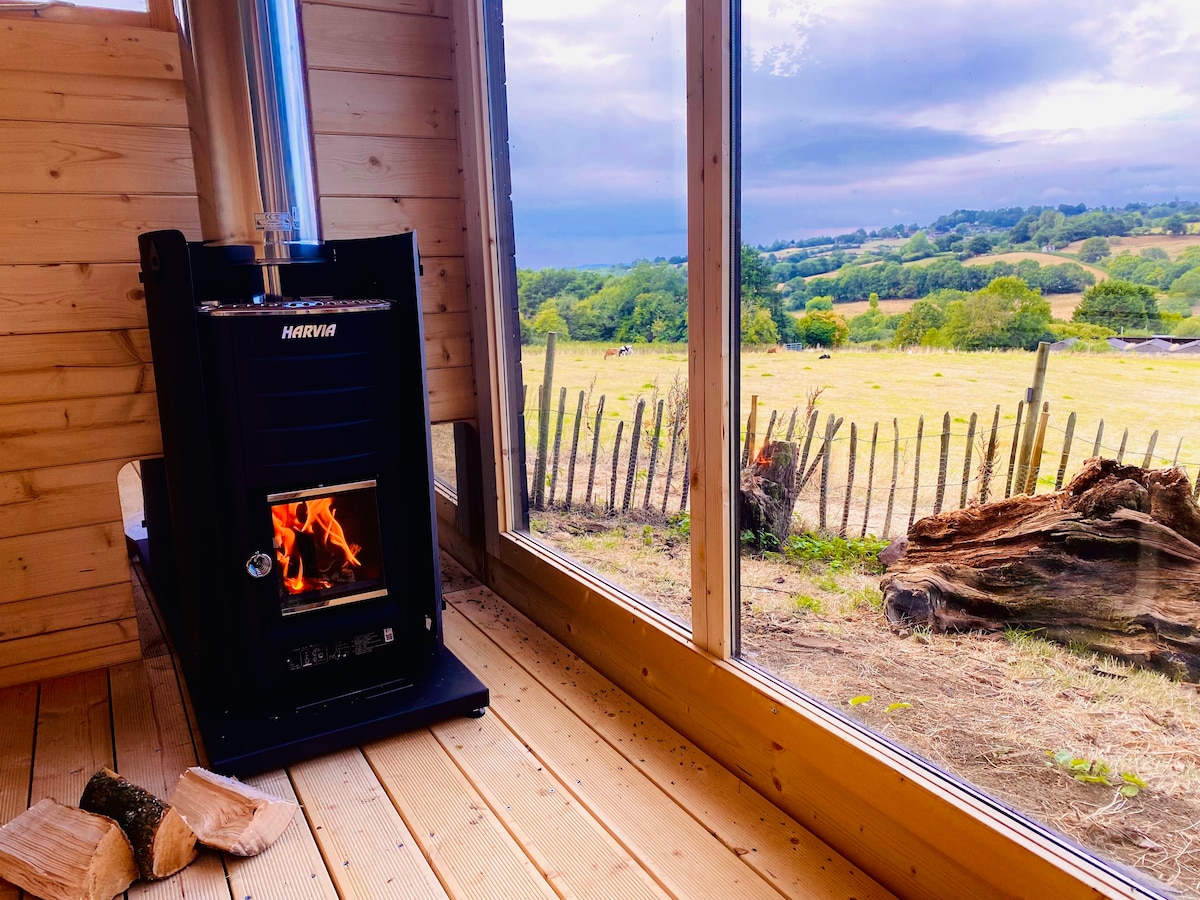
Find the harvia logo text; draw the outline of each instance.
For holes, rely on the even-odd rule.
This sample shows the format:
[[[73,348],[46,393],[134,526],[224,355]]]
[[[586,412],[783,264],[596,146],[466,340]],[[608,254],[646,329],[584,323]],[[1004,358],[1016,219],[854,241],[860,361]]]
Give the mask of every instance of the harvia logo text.
[[[281,339],[331,337],[335,335],[336,324],[326,324],[316,325],[309,324],[305,325],[289,325],[282,328]]]

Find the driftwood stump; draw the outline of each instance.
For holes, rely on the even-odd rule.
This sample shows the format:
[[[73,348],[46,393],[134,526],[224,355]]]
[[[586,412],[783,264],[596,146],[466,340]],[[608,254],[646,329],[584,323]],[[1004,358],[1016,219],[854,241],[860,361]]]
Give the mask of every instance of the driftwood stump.
[[[888,620],[894,624],[923,625],[936,631],[1025,629],[1064,644],[1081,645],[1135,665],[1191,681],[1200,681],[1200,514],[1185,474],[1179,469],[1150,470],[1092,458],[1064,490],[1040,496],[1024,495],[925,518],[909,528],[907,554],[890,565],[881,583]]]
[[[765,549],[773,549],[783,542],[790,533],[792,516],[797,496],[795,487],[797,463],[797,445],[791,442],[777,441],[766,445],[755,460],[742,470],[739,496],[740,530],[754,534],[751,543]],[[766,535],[774,536],[775,545],[770,547],[772,539]]]

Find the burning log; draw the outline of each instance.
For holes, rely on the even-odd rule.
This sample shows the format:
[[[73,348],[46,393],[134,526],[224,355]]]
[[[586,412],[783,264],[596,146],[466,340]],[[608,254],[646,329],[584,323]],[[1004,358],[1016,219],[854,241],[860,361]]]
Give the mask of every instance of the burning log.
[[[202,844],[240,856],[253,856],[265,850],[285,831],[299,807],[293,802],[273,796],[234,779],[216,774],[199,767],[191,767],[182,774],[170,800]]]
[[[47,797],[0,829],[0,877],[22,889],[28,894],[46,900],[109,900],[124,891],[139,875],[130,843],[118,823],[109,818],[59,803]]]
[[[894,624],[925,625],[936,631],[1026,629],[1063,644],[1082,645],[1134,665],[1192,681],[1200,678],[1200,513],[1185,475],[1180,469],[1149,470],[1091,458],[1065,490],[1045,495],[1017,497],[921,519],[909,529],[907,554],[890,566],[881,584],[888,620]]]
[[[775,441],[764,446],[759,456],[742,471],[740,490],[740,529],[753,533],[756,545],[763,546],[763,535],[770,534],[777,540],[776,547],[784,541],[790,533],[792,516],[797,496],[795,487],[797,463],[797,444],[785,441]]]
[[[136,785],[109,769],[103,768],[95,773],[87,783],[79,803],[83,810],[109,817],[118,823],[130,841],[140,876],[150,881],[164,878],[186,867],[196,856],[196,837],[177,811],[143,788]]]

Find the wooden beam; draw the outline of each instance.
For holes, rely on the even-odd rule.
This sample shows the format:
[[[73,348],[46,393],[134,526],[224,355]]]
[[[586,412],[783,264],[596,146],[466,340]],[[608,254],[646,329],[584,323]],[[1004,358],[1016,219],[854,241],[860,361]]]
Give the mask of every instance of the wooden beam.
[[[428,374],[428,385],[431,421],[437,423],[460,421],[473,421],[476,409],[473,370],[469,367],[460,367],[431,370]]]
[[[0,118],[17,121],[27,121],[169,126],[186,127],[188,123],[183,84],[179,81],[111,75],[99,78],[89,74],[70,74],[59,72],[23,72],[0,79]]]
[[[464,256],[462,203],[457,200],[396,197],[368,198],[322,197],[321,201],[322,217],[325,237],[329,239],[378,236],[413,230],[417,232],[418,246],[422,256]]]
[[[450,16],[451,0],[315,0],[324,5],[348,8],[385,10],[389,11],[438,16],[444,18]]]
[[[113,459],[125,461],[161,455],[162,449],[155,394],[141,394],[6,405],[0,424],[0,472],[24,471],[31,469],[87,463]]]
[[[0,473],[0,539],[16,536],[112,522],[120,516],[121,505],[117,485],[117,476],[124,460],[106,460],[93,463]]]
[[[43,334],[49,332],[72,332],[106,329],[144,329],[146,325],[144,293],[138,280],[138,265],[129,263],[95,264],[85,262],[80,264],[20,265],[0,266],[0,334]],[[127,253],[136,255],[136,241]]]
[[[31,535],[22,535],[0,540],[0,603],[6,604],[16,600],[57,595],[104,585],[128,583],[128,560],[121,523],[113,522]],[[128,610],[132,616],[132,599]]]
[[[134,604],[130,584],[126,582],[59,594],[51,598],[41,597],[0,604],[0,654],[6,663],[20,662],[20,653],[25,653],[27,658],[41,658],[45,653],[29,651],[34,644],[27,644],[23,650],[12,642],[34,638],[42,638],[72,629],[125,621],[134,615]],[[121,642],[128,640],[127,626],[122,626],[119,636]]]
[[[455,198],[461,195],[462,177],[459,167],[457,145],[453,140],[352,135],[318,135],[315,139],[319,184],[324,195],[361,196],[375,197],[384,196]]]

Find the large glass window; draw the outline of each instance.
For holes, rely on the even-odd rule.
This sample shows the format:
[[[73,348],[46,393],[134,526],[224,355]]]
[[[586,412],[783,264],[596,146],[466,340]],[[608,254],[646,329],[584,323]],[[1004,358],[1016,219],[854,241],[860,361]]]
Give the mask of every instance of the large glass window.
[[[740,477],[739,482],[741,653],[746,660],[1109,860],[1130,866],[1186,896],[1200,896],[1200,720],[1195,483],[1200,471],[1200,316],[1200,164],[1192,150],[1200,136],[1200,69],[1190,61],[1200,27],[1192,5],[1162,0],[973,4],[942,0],[783,3],[743,0],[741,59]]]
[[[523,379],[519,401],[525,451],[518,529],[684,624],[690,621],[689,559],[686,200],[685,171],[684,7],[683,2],[547,3],[536,0],[508,0],[504,4],[508,115]]]

